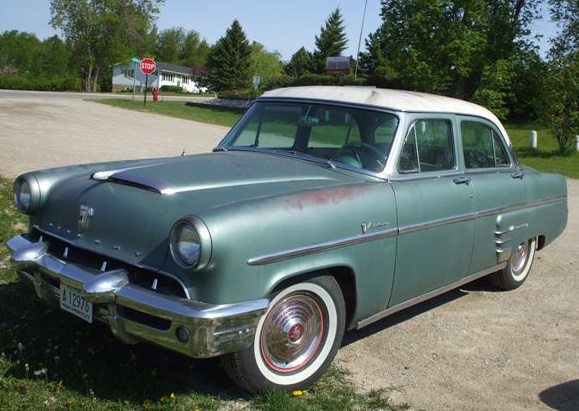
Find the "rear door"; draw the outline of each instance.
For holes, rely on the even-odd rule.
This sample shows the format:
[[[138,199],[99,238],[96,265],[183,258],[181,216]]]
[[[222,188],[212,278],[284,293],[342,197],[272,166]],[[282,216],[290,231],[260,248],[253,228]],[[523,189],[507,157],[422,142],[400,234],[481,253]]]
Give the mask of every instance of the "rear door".
[[[529,224],[525,207],[528,195],[523,172],[517,169],[515,160],[501,132],[491,123],[482,119],[469,117],[460,117],[459,121],[464,155],[464,167],[473,187],[477,218],[475,226],[474,251],[469,273],[473,274],[494,269],[496,265],[506,261],[517,244],[529,238],[528,230]]]
[[[456,154],[460,149],[456,137],[457,132],[452,117],[417,117],[410,124],[398,162],[398,178],[392,179],[397,203],[399,227],[394,284],[389,306],[394,306],[445,286],[461,279],[467,274],[472,252],[474,233],[474,212],[473,191],[469,180],[460,169]]]

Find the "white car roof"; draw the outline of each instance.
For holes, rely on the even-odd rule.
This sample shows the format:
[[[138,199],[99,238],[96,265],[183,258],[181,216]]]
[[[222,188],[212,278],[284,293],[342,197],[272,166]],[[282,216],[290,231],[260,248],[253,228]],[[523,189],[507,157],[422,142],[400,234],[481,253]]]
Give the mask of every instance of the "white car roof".
[[[487,119],[496,125],[510,144],[507,134],[497,117],[489,110],[473,103],[453,98],[417,92],[370,87],[348,86],[308,86],[306,87],[293,87],[277,89],[265,92],[261,97],[268,98],[282,98],[311,99],[359,104],[406,112],[448,113],[477,116]]]

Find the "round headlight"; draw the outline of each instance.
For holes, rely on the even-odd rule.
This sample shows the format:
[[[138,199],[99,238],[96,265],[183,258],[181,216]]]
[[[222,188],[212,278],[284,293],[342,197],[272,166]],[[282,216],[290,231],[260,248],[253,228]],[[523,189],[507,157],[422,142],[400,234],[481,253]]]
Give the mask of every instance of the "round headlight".
[[[170,245],[172,255],[174,259],[181,267],[190,268],[196,265],[199,260],[201,249],[201,242],[197,231],[193,225],[186,221],[179,221],[173,228],[171,235],[171,241]]]
[[[205,223],[199,217],[192,215],[184,217],[176,222],[172,228],[169,237],[169,245],[171,255],[176,264],[185,269],[194,269],[199,270],[207,267],[211,259],[212,251],[212,241],[210,233]]]
[[[20,212],[26,213],[30,208],[32,195],[30,186],[28,182],[24,180],[20,180],[15,183],[14,192],[14,200],[17,207]]]

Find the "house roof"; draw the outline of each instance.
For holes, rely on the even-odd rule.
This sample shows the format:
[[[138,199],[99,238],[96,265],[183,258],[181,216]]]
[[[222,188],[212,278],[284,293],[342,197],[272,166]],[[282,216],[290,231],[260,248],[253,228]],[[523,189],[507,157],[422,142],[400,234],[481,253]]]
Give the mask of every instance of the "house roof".
[[[192,69],[188,67],[162,62],[156,62],[156,69],[159,71],[167,72],[171,72],[179,74],[192,75]]]

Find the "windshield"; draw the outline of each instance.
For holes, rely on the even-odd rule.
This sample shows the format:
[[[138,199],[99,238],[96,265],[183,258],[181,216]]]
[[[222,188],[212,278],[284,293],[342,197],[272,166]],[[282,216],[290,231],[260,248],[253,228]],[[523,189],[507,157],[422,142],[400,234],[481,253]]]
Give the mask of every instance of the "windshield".
[[[272,102],[262,101],[254,104],[223,141],[219,148],[243,148],[247,149],[285,151],[293,155],[302,154],[333,162],[337,165],[377,172],[383,171],[398,124],[398,119],[394,114],[381,111],[334,105],[291,102]]]

